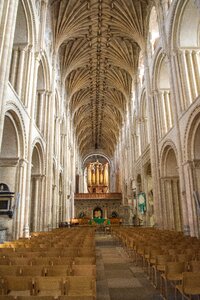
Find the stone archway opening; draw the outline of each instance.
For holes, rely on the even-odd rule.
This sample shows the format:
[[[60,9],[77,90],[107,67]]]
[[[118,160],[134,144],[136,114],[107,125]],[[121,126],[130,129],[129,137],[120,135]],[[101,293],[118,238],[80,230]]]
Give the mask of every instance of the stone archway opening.
[[[31,181],[31,191],[30,212],[30,232],[37,231],[41,226],[43,216],[41,211],[42,207],[42,178],[43,180],[42,171],[42,159],[40,145],[36,144],[34,147],[32,154],[32,160]]]
[[[165,219],[165,228],[172,229],[178,231],[182,231],[182,213],[180,195],[179,176],[177,160],[176,155],[174,150],[171,146],[167,146],[165,149],[162,160],[163,171],[162,184],[163,190],[162,188],[163,200],[163,207],[165,210],[163,216],[164,221]]]
[[[98,206],[99,207],[95,207],[93,211],[93,218],[103,218],[103,212],[102,208]]]

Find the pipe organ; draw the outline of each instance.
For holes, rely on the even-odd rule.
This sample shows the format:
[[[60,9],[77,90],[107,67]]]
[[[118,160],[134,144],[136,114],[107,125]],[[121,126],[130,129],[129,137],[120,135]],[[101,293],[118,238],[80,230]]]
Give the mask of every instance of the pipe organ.
[[[90,163],[89,164],[87,167],[87,182],[88,192],[91,193],[106,193],[108,192],[109,182],[109,168],[108,163],[103,164],[101,163],[97,160],[97,161]]]

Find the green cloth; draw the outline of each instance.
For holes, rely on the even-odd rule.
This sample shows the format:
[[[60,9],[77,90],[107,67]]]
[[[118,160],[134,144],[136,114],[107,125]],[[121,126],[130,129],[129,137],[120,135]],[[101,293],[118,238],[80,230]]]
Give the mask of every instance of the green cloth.
[[[99,225],[101,224],[110,225],[110,220],[109,219],[99,218],[94,218],[88,222],[90,223],[88,224],[92,225],[94,222]]]

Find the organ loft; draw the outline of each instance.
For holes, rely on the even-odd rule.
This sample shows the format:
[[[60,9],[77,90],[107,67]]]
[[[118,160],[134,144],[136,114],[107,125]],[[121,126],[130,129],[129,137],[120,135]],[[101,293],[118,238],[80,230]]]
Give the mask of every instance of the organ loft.
[[[94,162],[89,164],[87,167],[87,180],[88,192],[91,193],[107,193],[109,188],[109,174],[108,163],[104,164],[100,163],[98,160]]]

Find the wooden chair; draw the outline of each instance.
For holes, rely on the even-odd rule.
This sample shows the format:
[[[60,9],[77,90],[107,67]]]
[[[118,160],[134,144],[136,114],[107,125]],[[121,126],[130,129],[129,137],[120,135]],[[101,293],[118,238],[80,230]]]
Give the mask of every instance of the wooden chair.
[[[154,265],[152,267],[153,271],[152,280],[153,285],[157,288],[159,283],[158,278],[160,279],[160,275],[165,272],[165,267],[166,263],[172,261],[172,257],[169,255],[157,255],[156,257],[156,261]]]
[[[26,258],[22,257],[13,257],[15,258],[10,258],[10,261],[11,265],[17,265],[22,266],[31,265],[31,261],[30,259],[25,257]]]
[[[60,296],[64,294],[64,287],[63,278],[59,276],[50,276],[48,277],[35,277],[35,294],[38,296],[52,296],[56,297]]]
[[[199,299],[200,293],[200,272],[184,272],[183,275],[183,279],[182,284],[178,285],[176,285],[176,288],[175,299],[177,299],[177,292],[179,292],[182,296],[183,298],[187,299],[191,299],[192,296],[198,296],[198,300]]]
[[[70,276],[66,278],[65,290],[65,294],[68,296],[73,296],[80,297],[80,300],[82,296],[96,297],[96,281],[94,277],[84,276]]]
[[[3,276],[1,280],[2,286],[2,292],[4,295],[19,296],[27,295],[32,295],[34,292],[34,288],[33,284],[34,284],[32,277],[28,276]]]
[[[200,261],[190,261],[189,264],[189,270],[192,272],[199,272],[200,270]]]
[[[31,277],[38,276],[44,276],[46,275],[45,271],[45,267],[43,266],[38,265],[35,265],[31,266],[22,266],[21,269],[21,275],[24,276],[33,276]]]
[[[33,295],[35,296],[21,296],[17,297],[17,300],[53,300],[58,299],[53,296],[37,296]]]
[[[80,296],[82,295],[78,296],[67,296],[66,295],[58,297],[58,300],[94,300],[97,298],[94,296]]]
[[[71,265],[73,261],[73,257],[50,257],[51,266],[52,265]]]
[[[19,298],[14,297],[16,296],[4,295],[0,295],[0,300],[14,300]]]
[[[96,254],[95,249],[91,248],[80,248],[82,249],[78,249],[78,256],[95,256]]]
[[[88,265],[90,265],[88,264],[94,265],[96,264],[96,260],[95,257],[75,257],[74,260],[74,264],[85,265],[83,264]]]
[[[0,258],[0,265],[10,265],[11,263],[9,258],[3,257],[5,258]]]
[[[174,288],[176,283],[183,281],[182,280],[183,276],[183,272],[185,271],[185,263],[183,262],[167,262],[165,266],[165,271],[162,275],[161,273],[161,295],[167,299],[168,299],[168,283],[171,283]],[[164,284],[163,283],[164,281]],[[164,286],[164,289],[163,287]]]
[[[54,265],[50,267],[47,267],[45,271],[46,272],[46,276],[62,276],[64,277],[70,275],[71,271],[71,267],[66,265]]]
[[[72,275],[77,276],[94,276],[96,279],[96,266],[94,265],[73,265],[72,268]]]
[[[20,252],[21,256],[25,258],[29,258],[31,260],[35,258],[42,257],[40,256],[44,257],[46,255],[42,253],[44,252],[33,252],[29,250],[30,251],[25,252],[27,251]]]
[[[0,265],[0,276],[11,275],[12,275],[16,276],[21,274],[21,270],[20,266],[12,265]]]
[[[150,280],[151,280],[153,272],[153,265],[157,264],[156,263],[156,258],[158,255],[162,255],[163,253],[161,249],[159,248],[152,248],[149,253],[149,257],[145,260],[147,260],[147,273]]]
[[[34,265],[51,265],[51,258],[47,257],[39,257],[31,259],[31,264]]]

